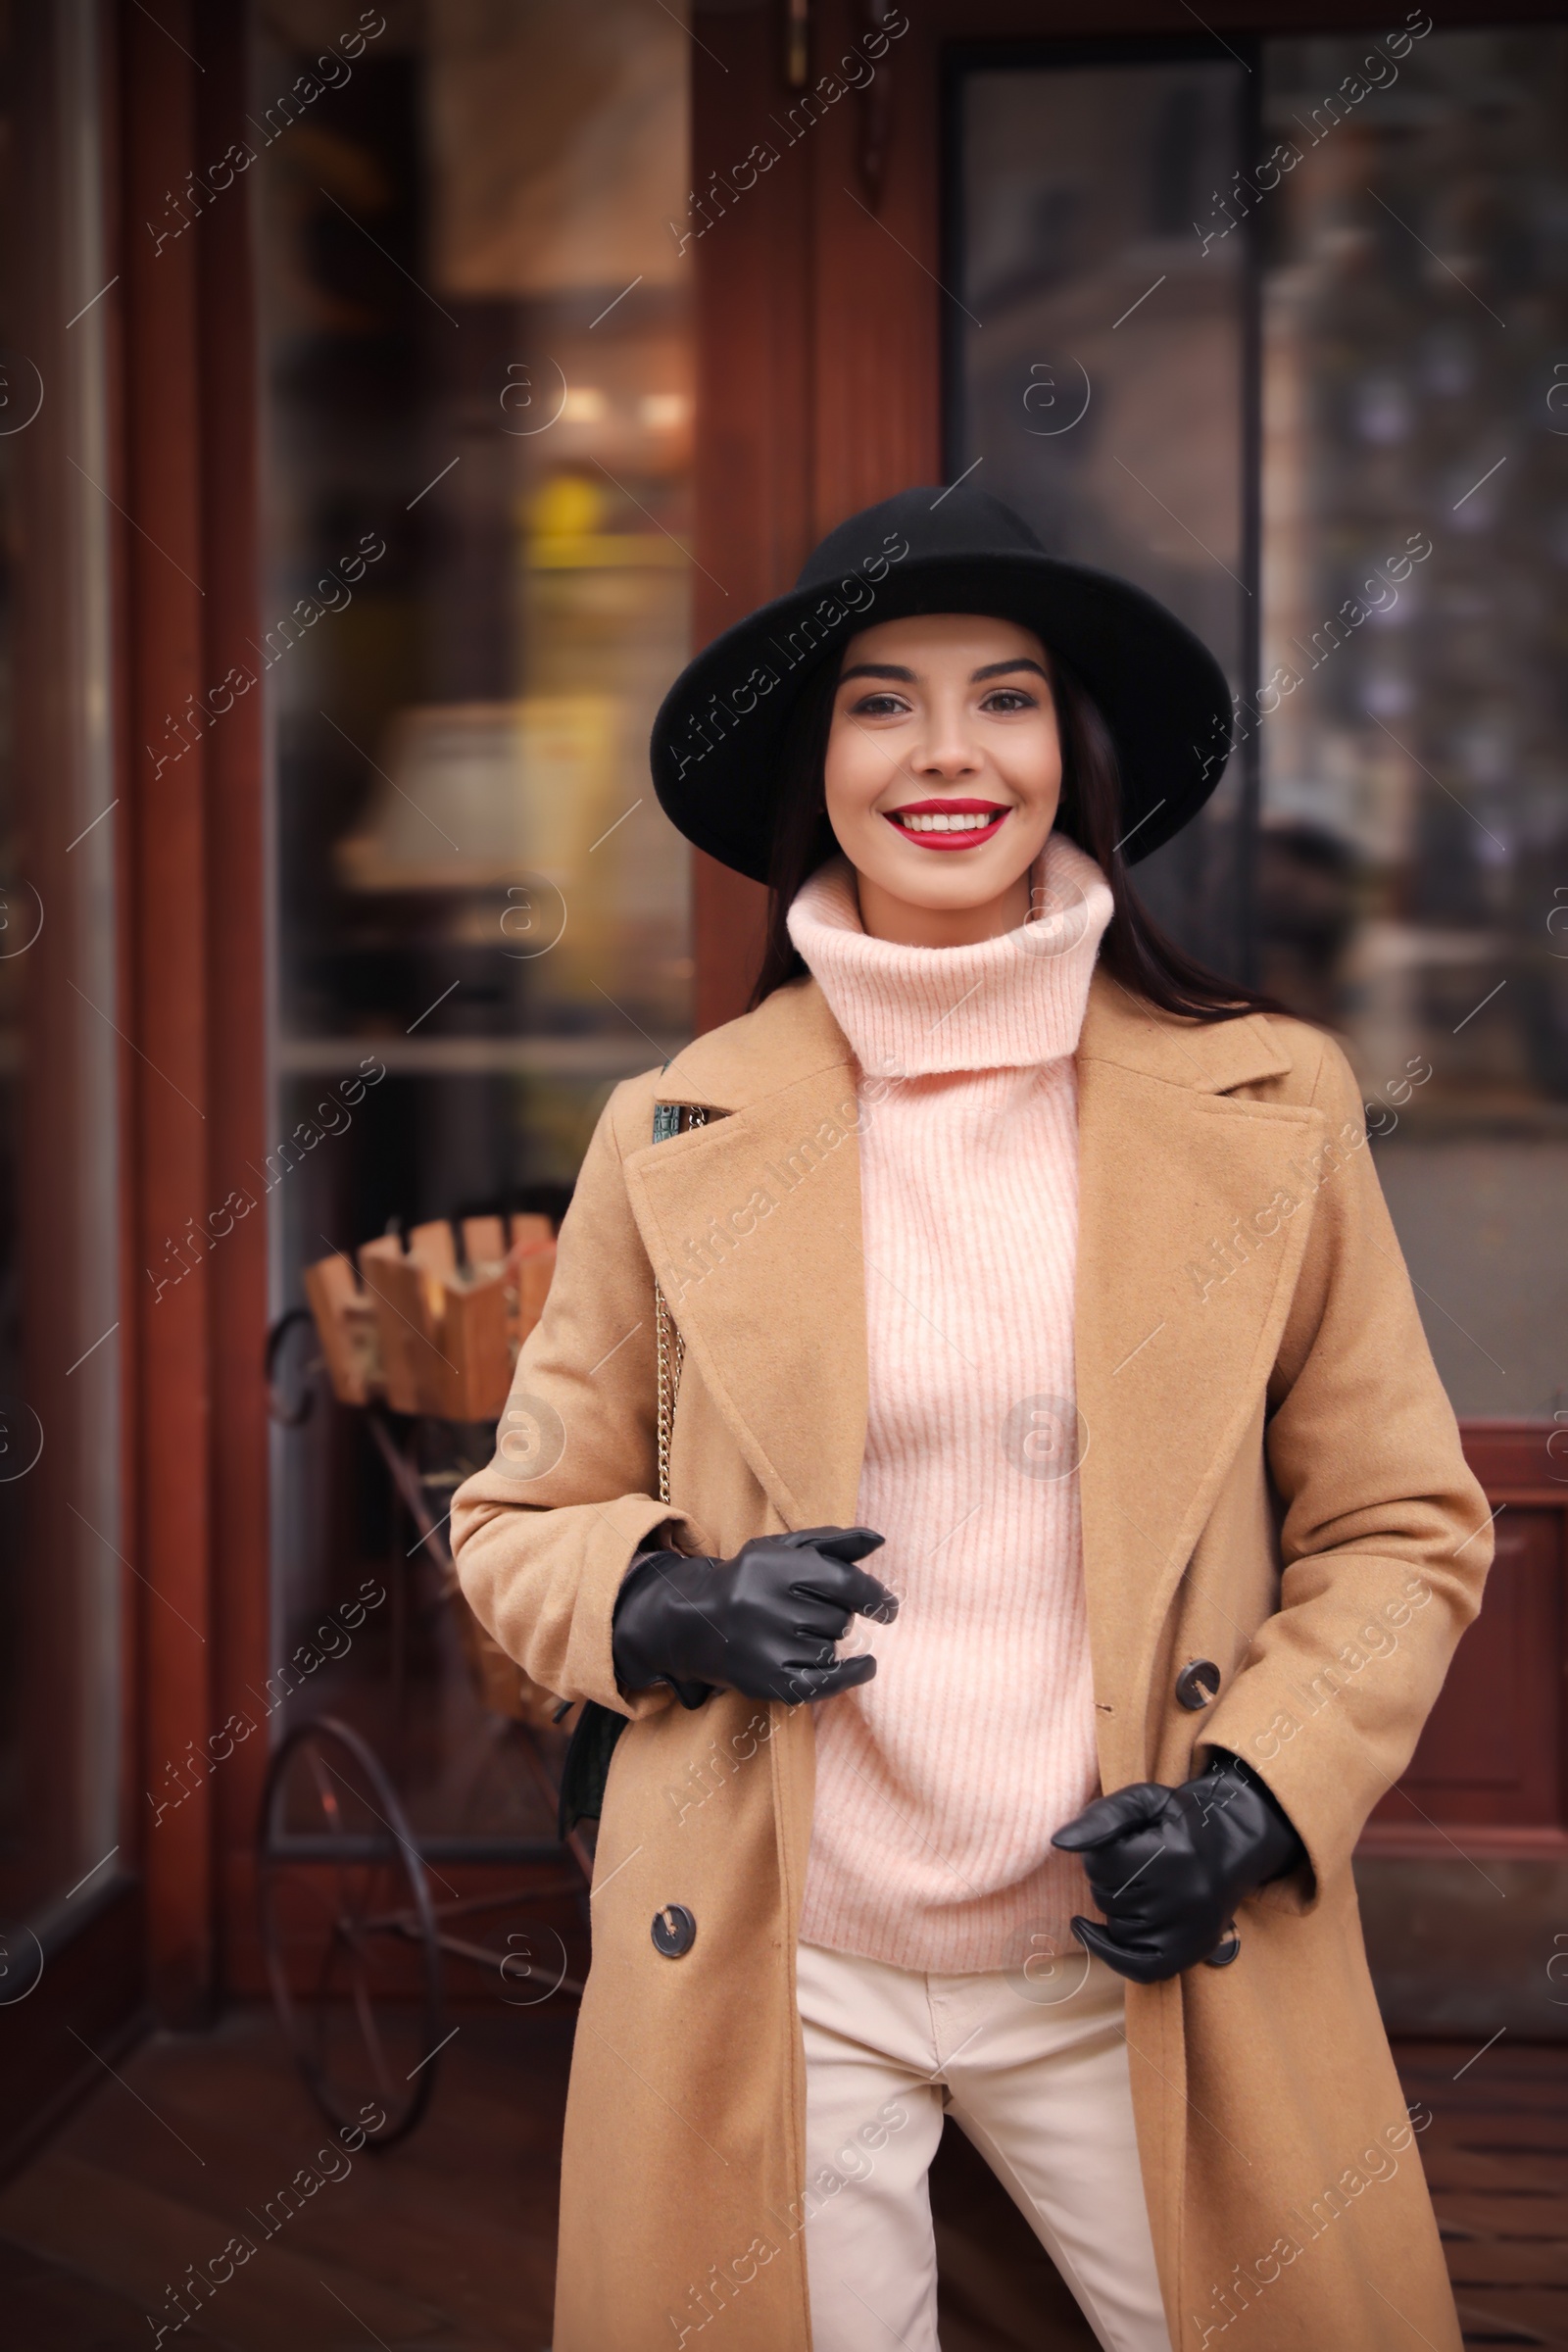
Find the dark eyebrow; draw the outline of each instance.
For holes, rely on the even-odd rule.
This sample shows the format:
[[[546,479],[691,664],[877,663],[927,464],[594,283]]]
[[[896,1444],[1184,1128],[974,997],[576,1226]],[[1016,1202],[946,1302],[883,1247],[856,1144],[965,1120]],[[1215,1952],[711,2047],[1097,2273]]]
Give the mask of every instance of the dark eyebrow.
[[[839,685],[859,677],[884,679],[910,684],[915,683],[915,672],[904,665],[864,663],[846,669],[840,673]],[[983,666],[971,674],[970,683],[976,683],[1021,670],[1031,670],[1049,685],[1051,681],[1048,671],[1038,662],[1029,658],[1021,657]]]

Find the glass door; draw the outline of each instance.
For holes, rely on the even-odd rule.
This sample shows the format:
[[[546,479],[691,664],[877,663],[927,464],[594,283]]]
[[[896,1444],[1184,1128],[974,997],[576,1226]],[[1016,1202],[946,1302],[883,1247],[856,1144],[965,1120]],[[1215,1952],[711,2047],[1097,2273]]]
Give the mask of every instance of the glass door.
[[[1549,1420],[1568,1405],[1568,1262],[1556,1231],[1568,1186],[1568,806],[1561,654],[1568,601],[1568,34],[1556,27],[1441,32],[1428,25],[1376,39],[1354,36],[960,54],[950,85],[949,480],[967,471],[1025,510],[1054,549],[1133,577],[1168,602],[1215,650],[1232,677],[1240,749],[1203,821],[1138,870],[1153,908],[1194,949],[1344,1034],[1365,1090],[1380,1168],[1442,1375],[1460,1417]]]
[[[347,44],[332,9],[295,0],[260,10],[252,87],[263,280],[268,616],[254,668],[268,705],[272,779],[272,1149],[254,1176],[270,1217],[274,1313],[300,1305],[306,1266],[428,1220],[561,1215],[597,1114],[613,1083],[671,1055],[690,1034],[689,854],[654,805],[645,763],[650,720],[689,643],[690,276],[665,226],[686,191],[689,42],[675,14],[621,0],[576,9],[393,11]],[[362,1420],[323,1401],[308,1424],[275,1437],[273,1656],[300,1664],[265,1693],[272,1726],[325,1710],[350,1718],[394,1768],[420,1839],[521,1840],[550,1830],[537,1790],[501,1764],[427,1547],[399,1507]]]
[[[1052,550],[1135,580],[1170,607],[1215,652],[1240,691],[1251,681],[1256,646],[1252,478],[1248,459],[1256,405],[1250,367],[1254,294],[1241,237],[1204,252],[1191,224],[1242,153],[1250,99],[1246,66],[1184,42],[1173,49],[1077,47],[1044,64],[987,49],[953,88],[954,199],[950,235],[960,303],[949,306],[948,480],[964,473],[1019,509]],[[1255,761],[1235,760],[1201,819],[1140,867],[1139,886],[1162,920],[1231,969],[1248,956],[1241,865],[1255,795]]]

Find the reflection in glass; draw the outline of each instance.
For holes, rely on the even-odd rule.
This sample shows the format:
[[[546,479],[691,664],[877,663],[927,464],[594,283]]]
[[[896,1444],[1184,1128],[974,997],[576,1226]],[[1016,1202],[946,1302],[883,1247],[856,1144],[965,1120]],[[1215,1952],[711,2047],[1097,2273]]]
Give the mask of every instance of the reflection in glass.
[[[1134,579],[1177,612],[1221,660],[1237,693],[1244,690],[1250,592],[1244,578],[1244,238],[1199,243],[1192,225],[1237,166],[1241,66],[1220,60],[970,71],[960,80],[959,270],[948,479],[963,474],[1023,512],[1052,553]],[[1152,908],[1197,952],[1235,969],[1240,950],[1232,843],[1243,764],[1236,761],[1201,821],[1139,867],[1139,886]]]
[[[561,1208],[610,1087],[676,1052],[690,1031],[689,855],[653,801],[645,752],[654,710],[688,649],[692,406],[688,273],[665,223],[685,210],[689,44],[676,13],[617,0],[585,9],[455,3],[395,15],[337,84],[265,149],[260,173],[270,517],[267,648],[275,781],[274,1128],[304,1144],[270,1182],[277,1308],[297,1302],[304,1263],[428,1218]],[[312,1617],[379,1562],[393,1597],[339,1669],[347,1705],[401,1776],[419,1828],[538,1829],[528,1794],[490,1770],[461,1658],[409,1528],[389,1513],[384,1472],[350,1418],[326,1409],[278,1444],[274,1641],[285,1657]],[[254,67],[255,119],[338,27],[325,6],[278,0],[264,9]],[[394,1663],[414,1681],[414,1711],[393,1706]],[[344,1082],[368,1081],[346,1114]]]
[[[1568,882],[1568,766],[1563,748],[1562,650],[1568,596],[1568,392],[1554,392],[1568,341],[1568,35],[1545,31],[1431,34],[1397,61],[1397,80],[1353,98],[1366,42],[1330,39],[1264,44],[1264,146],[1284,142],[1297,158],[1260,212],[1265,255],[1261,906],[1266,984],[1343,1031],[1383,1125],[1379,1167],[1426,1301],[1429,1336],[1458,1410],[1472,1414],[1549,1414],[1568,1381],[1560,1341],[1568,1316],[1559,1210],[1568,1191],[1568,939],[1556,937]]]
[[[1250,48],[1261,120],[1243,133],[1243,69],[1199,50],[1090,64],[1043,51],[1026,65],[959,70],[955,169],[950,466],[1016,502],[1055,550],[1132,576],[1170,604],[1222,658],[1240,698],[1240,750],[1206,819],[1137,872],[1157,913],[1220,968],[1240,969],[1345,1039],[1368,1095],[1381,1171],[1443,1375],[1462,1415],[1531,1417],[1568,1408],[1568,1264],[1557,1230],[1568,1186],[1568,784],[1562,686],[1568,558],[1568,35],[1556,29],[1417,34],[1263,41]],[[1246,423],[1255,393],[1262,450],[1252,479]],[[1248,390],[1253,317],[1261,380]],[[1254,626],[1261,652],[1254,687],[1247,656]]]
[[[120,1344],[117,1063],[116,846],[110,680],[109,534],[105,305],[74,314],[109,281],[96,160],[102,94],[91,9],[67,0],[56,8],[0,15],[0,1964],[13,1971],[26,1946],[15,1932],[29,1922],[44,1945],[82,1923],[122,1878],[119,1825],[122,1646]],[[0,2004],[15,1996],[16,1975],[0,1980]]]

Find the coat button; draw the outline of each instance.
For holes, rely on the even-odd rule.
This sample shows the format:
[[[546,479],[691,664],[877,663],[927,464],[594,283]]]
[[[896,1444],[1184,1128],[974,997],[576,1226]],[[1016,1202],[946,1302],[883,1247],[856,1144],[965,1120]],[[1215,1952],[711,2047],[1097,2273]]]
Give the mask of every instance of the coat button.
[[[679,1904],[668,1904],[656,1913],[651,1928],[652,1938],[657,1949],[664,1956],[673,1958],[683,1956],[691,1949],[696,1939],[697,1928],[695,1918],[689,1909]]]
[[[1203,1964],[1215,1969],[1227,1967],[1238,1957],[1241,1946],[1241,1940],[1234,1919],[1228,1925],[1220,1941],[1209,1954],[1205,1955]]]
[[[1213,1661],[1206,1659],[1193,1659],[1185,1665],[1176,1678],[1175,1695],[1179,1704],[1188,1711],[1198,1711],[1206,1706],[1218,1691],[1221,1680],[1220,1671]]]

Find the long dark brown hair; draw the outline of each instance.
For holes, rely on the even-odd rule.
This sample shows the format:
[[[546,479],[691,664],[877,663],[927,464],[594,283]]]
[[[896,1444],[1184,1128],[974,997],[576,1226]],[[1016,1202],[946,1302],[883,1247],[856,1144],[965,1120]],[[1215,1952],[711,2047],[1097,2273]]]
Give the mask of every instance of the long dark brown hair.
[[[1120,852],[1121,797],[1115,746],[1097,705],[1055,656],[1049,661],[1063,757],[1062,794],[1055,824],[1100,865],[1111,890],[1114,909],[1102,941],[1098,961],[1125,990],[1162,1010],[1206,1023],[1288,1009],[1274,999],[1222,978],[1187,954],[1155,924],[1136,893]],[[825,811],[824,772],[839,665],[830,660],[801,693],[781,749],[776,819],[769,875],[769,906],[763,956],[751,1001],[752,1008],[807,969],[787,931],[786,914],[799,889],[838,848]]]

